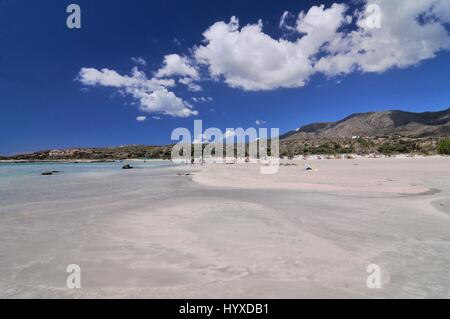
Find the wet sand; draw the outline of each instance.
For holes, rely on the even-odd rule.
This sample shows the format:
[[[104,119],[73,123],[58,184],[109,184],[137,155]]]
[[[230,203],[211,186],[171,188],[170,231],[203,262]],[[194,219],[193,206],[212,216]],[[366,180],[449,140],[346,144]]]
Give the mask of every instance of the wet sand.
[[[404,158],[399,159],[378,159],[295,161],[296,166],[282,167],[277,175],[259,175],[259,166],[251,164],[145,169],[107,174],[43,178],[40,184],[17,183],[1,189],[0,228],[0,298],[113,298],[374,298],[450,298],[450,158]],[[66,266],[77,263],[82,269],[82,289],[71,290],[66,287]],[[382,270],[382,289],[367,289],[368,264],[378,264]],[[182,172],[190,172],[191,176],[177,176]],[[307,165],[316,170],[305,171]]]

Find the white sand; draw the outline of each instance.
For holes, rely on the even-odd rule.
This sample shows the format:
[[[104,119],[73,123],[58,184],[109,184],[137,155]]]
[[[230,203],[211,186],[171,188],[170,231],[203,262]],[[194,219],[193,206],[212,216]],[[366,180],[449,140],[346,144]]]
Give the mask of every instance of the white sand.
[[[2,189],[0,195],[4,195],[0,212],[0,297],[70,298],[74,297],[203,298],[310,298],[314,297],[337,298],[395,298],[450,297],[450,158],[405,159],[328,160],[305,162],[319,171],[304,171],[304,161],[296,161],[298,166],[282,167],[277,175],[260,175],[258,166],[250,164],[234,165],[212,165],[204,167],[131,171],[108,175],[42,179],[41,185],[15,185],[15,189]],[[65,266],[76,263],[82,267],[82,290],[67,290]],[[374,291],[366,287],[366,267],[372,262],[382,267],[382,288]],[[176,176],[181,171],[192,172],[193,176]]]

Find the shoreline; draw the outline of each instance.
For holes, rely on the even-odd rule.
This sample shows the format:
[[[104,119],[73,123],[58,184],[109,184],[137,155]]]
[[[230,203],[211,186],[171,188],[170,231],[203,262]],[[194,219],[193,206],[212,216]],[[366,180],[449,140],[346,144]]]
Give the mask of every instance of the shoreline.
[[[308,155],[299,155],[295,156],[291,159],[281,158],[280,161],[289,162],[301,160],[342,160],[365,159],[380,159],[389,158],[394,159],[413,158],[450,158],[450,155],[431,154],[433,155],[411,154],[396,154],[392,155],[372,154],[361,155],[357,154],[343,154],[333,155],[312,154]],[[128,162],[126,161],[135,162],[167,161],[172,161],[169,159],[153,159],[131,158],[125,159],[55,159],[31,160],[11,160],[13,159],[0,160],[0,163],[18,163],[16,164],[25,163],[71,163],[75,164],[80,163],[105,163]]]
[[[168,161],[170,160],[162,159],[135,159],[113,160],[96,160],[80,159],[77,159],[73,160],[0,160],[0,163],[9,163],[13,164],[30,163],[67,163],[72,164],[95,163],[112,163],[133,162],[141,162],[164,161]]]

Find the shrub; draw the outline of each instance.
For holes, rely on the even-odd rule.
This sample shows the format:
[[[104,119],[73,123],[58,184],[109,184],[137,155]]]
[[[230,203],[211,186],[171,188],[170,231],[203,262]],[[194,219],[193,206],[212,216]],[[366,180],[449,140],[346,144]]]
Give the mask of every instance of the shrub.
[[[378,149],[379,152],[385,155],[398,154],[405,154],[414,152],[418,150],[417,146],[414,142],[408,141],[396,141],[392,143],[386,143],[379,146]]]
[[[450,155],[450,140],[448,139],[443,139],[439,141],[437,148],[438,153],[442,155]]]

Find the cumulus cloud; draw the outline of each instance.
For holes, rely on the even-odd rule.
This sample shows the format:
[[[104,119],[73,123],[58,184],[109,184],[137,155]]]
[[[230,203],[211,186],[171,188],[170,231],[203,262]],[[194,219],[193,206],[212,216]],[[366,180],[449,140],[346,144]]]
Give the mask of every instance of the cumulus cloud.
[[[187,117],[198,114],[198,112],[192,110],[192,106],[178,97],[172,92],[168,91],[165,87],[150,93],[140,91],[136,92],[136,96],[140,99],[141,106],[141,110],[150,113],[155,113],[155,112],[178,117]]]
[[[392,68],[404,68],[434,57],[441,51],[450,50],[450,39],[448,28],[450,21],[450,2],[446,0],[361,0],[357,10],[344,4],[338,4],[314,6],[295,15],[285,11],[280,18],[279,28],[289,31],[289,38],[274,38],[263,31],[263,22],[241,26],[237,17],[232,16],[229,22],[219,21],[210,26],[203,34],[203,43],[193,48],[191,57],[174,54],[164,56],[163,63],[150,79],[135,67],[128,76],[109,69],[82,68],[77,79],[87,86],[102,86],[116,88],[117,92],[134,98],[141,111],[180,117],[186,117],[198,114],[189,103],[175,95],[172,88],[179,84],[185,85],[190,92],[203,91],[199,83],[204,77],[198,71],[206,69],[212,79],[224,82],[231,87],[250,91],[273,90],[279,88],[297,88],[305,86],[313,75],[322,74],[328,77],[348,74],[355,71],[380,73]],[[373,28],[367,23],[371,13],[365,9],[376,4],[381,10],[381,28]],[[132,58],[133,62],[140,65],[147,64],[143,58]],[[195,102],[208,102],[198,97],[191,100]]]
[[[85,85],[92,86],[96,85],[119,88],[131,88],[131,87],[149,90],[155,90],[163,86],[167,87],[171,87],[175,85],[174,81],[170,79],[155,79],[157,78],[147,79],[147,78],[144,72],[140,71],[136,68],[133,68],[130,76],[126,75],[122,75],[115,71],[105,68],[101,70],[93,68],[82,68],[77,79]]]
[[[142,122],[146,121],[147,117],[145,116],[138,116],[137,118],[136,116],[136,121],[141,122]]]
[[[162,79],[156,78],[148,79],[144,72],[140,71],[136,68],[133,68],[131,75],[122,75],[113,70],[107,69],[98,70],[94,68],[82,68],[78,76],[78,80],[83,84],[89,86],[97,86],[112,87],[118,89],[122,94],[131,96],[139,102],[139,107],[141,111],[151,113],[159,113],[176,117],[187,117],[198,114],[189,103],[176,96],[174,93],[167,89],[175,85],[174,79]]]
[[[262,120],[256,120],[255,123],[258,127],[259,126],[266,124],[266,121]]]
[[[262,22],[253,25],[249,25],[239,28],[239,22],[236,17],[232,17],[229,23],[217,22],[203,34],[206,44],[200,47],[194,52],[198,62],[207,65],[211,76],[218,78],[223,77],[225,82],[232,87],[241,88],[247,90],[268,90],[282,86],[291,87],[304,86],[305,80],[313,72],[307,57],[300,50],[296,50],[296,44],[282,39],[276,40],[262,32]]]
[[[443,0],[398,1],[380,0],[374,1],[370,0],[366,2],[369,5],[378,4],[381,10],[381,28],[371,28],[367,22],[368,16],[364,11],[359,13],[357,23],[358,29],[346,34],[341,33],[332,40],[325,48],[327,55],[321,58],[315,65],[316,70],[329,75],[346,74],[356,70],[364,72],[376,72],[380,73],[394,67],[402,68],[414,65],[421,61],[435,57],[440,50],[450,50],[450,38],[444,24],[450,22],[450,2]]]
[[[191,63],[187,57],[183,57],[177,54],[171,54],[164,57],[163,67],[157,71],[155,76],[158,78],[176,76],[180,76],[192,78],[194,80],[199,80],[199,75],[196,69]]]
[[[218,78],[222,77],[229,86],[253,91],[262,90],[270,90],[282,87],[290,88],[297,87],[303,87],[308,79],[315,71],[310,56],[317,53],[319,47],[326,41],[331,40],[340,24],[344,20],[343,13],[345,6],[336,4],[327,10],[323,6],[311,8],[306,15],[302,12],[299,18],[298,30],[308,34],[294,42],[283,39],[274,39],[262,31],[263,26],[261,21],[256,24],[239,27],[239,22],[236,17],[232,17],[229,23],[217,22],[203,34],[206,44],[197,48],[195,55],[198,62],[207,65],[211,76]]]
[[[194,81],[199,81],[200,77],[198,72],[194,64],[188,57],[184,57],[176,54],[165,55],[163,65],[156,73],[155,76],[157,78],[170,77],[180,77],[178,82],[186,86],[189,91],[196,92],[202,91],[202,87]]]
[[[401,68],[414,65],[421,61],[435,57],[438,52],[450,49],[450,39],[446,26],[450,21],[450,3],[446,0],[420,0],[416,1],[402,0],[366,0],[361,10],[353,11],[343,4],[334,4],[330,7],[320,6],[313,6],[306,12],[300,12],[294,26],[288,26],[289,12],[285,11],[280,20],[280,27],[295,31],[296,39],[289,41],[285,39],[275,39],[263,32],[263,25],[261,21],[240,27],[237,17],[232,17],[229,22],[216,22],[203,33],[204,43],[195,49],[195,57],[197,62],[206,66],[211,76],[216,79],[221,79],[230,86],[252,91],[285,88],[303,87],[312,75],[320,73],[330,76],[349,73],[357,70],[363,72],[382,72],[395,67]],[[382,9],[381,28],[370,28],[367,22],[366,6],[377,4]]]
[[[189,91],[196,92],[202,91],[204,89],[198,84],[196,82],[195,84],[193,79],[189,77],[179,78],[179,83],[186,85]]]

